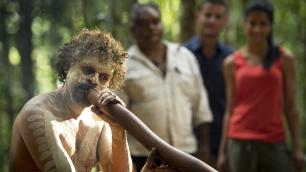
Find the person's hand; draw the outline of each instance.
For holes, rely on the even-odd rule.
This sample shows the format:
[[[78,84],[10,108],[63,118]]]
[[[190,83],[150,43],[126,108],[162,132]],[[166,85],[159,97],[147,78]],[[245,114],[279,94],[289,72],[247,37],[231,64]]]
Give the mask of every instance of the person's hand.
[[[167,165],[160,165],[160,166],[156,164],[155,165],[155,160],[157,152],[156,148],[153,147],[151,150],[150,154],[144,166],[141,171],[142,172],[180,172],[173,167],[171,167]]]
[[[116,95],[108,89],[104,89],[106,90],[101,91],[99,95],[98,94],[99,102],[99,103],[105,106],[109,104],[115,104],[117,103],[123,105],[121,106],[125,106],[125,103]],[[97,106],[92,106],[91,110],[95,113],[102,119],[106,122],[109,123],[111,128],[114,129],[122,129],[120,125],[113,120],[109,116],[104,114]]]
[[[299,172],[303,171],[305,162],[305,156],[302,151],[301,149],[295,149],[292,151],[292,155],[294,166],[296,171]]]
[[[220,171],[218,172],[226,172],[228,171],[227,162],[228,164],[226,156],[224,153],[219,153],[219,154],[216,166],[218,167],[216,168]]]
[[[115,104],[117,103],[125,107],[125,104],[118,96],[108,89],[104,89],[106,90],[101,91],[99,95],[98,94],[99,99],[99,103],[105,106],[109,104]]]

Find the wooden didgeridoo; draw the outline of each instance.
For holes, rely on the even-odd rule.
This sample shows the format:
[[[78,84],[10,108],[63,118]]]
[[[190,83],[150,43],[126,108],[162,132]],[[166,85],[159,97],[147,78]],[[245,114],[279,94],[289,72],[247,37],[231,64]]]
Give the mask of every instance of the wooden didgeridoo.
[[[139,119],[131,112],[119,104],[110,104],[106,106],[101,105],[98,101],[99,100],[98,95],[98,91],[94,89],[90,89],[88,96],[88,99],[90,103],[96,106],[104,113],[113,120],[119,124],[129,133],[149,150],[151,150],[154,146],[157,150],[158,156],[168,164],[184,172],[217,172],[217,171],[205,163],[194,157],[175,148],[164,141],[159,137],[152,131]]]

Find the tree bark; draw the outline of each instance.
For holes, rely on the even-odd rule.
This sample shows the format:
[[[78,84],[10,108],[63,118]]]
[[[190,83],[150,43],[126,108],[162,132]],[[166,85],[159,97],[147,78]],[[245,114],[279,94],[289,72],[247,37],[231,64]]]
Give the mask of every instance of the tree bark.
[[[87,0],[82,0],[82,10],[84,22],[86,28],[90,28],[90,24],[89,19],[87,13]]]
[[[31,59],[33,45],[32,44],[32,33],[31,29],[33,17],[32,19],[33,2],[32,1],[24,0],[19,0],[19,7],[20,5],[19,14],[21,19],[20,20],[19,30],[17,34],[17,48],[21,56],[21,77],[22,75],[21,82],[22,86],[25,91],[25,98],[28,99],[32,97],[34,93],[35,80],[34,79],[33,64],[32,57]]]
[[[109,10],[110,20],[110,32],[112,33],[113,37],[119,40],[126,47],[130,45],[132,41],[131,34],[129,33],[129,29],[130,13],[134,4],[138,2],[137,0],[117,1],[119,0],[109,0],[109,6],[110,12]],[[122,17],[127,17],[124,15],[128,15],[128,22],[124,21]]]
[[[5,113],[8,115],[9,122],[9,126],[12,126],[14,117],[14,111],[12,93],[11,88],[12,84],[11,83],[11,78],[14,76],[11,76],[12,72],[12,68],[10,63],[9,62],[9,35],[6,29],[6,19],[8,15],[5,5],[0,6],[0,16],[2,16],[0,22],[0,41],[2,42],[1,63],[1,72],[3,79],[2,77],[4,100],[5,100],[3,105]],[[1,123],[0,124],[0,128],[2,128]]]
[[[194,33],[195,13],[196,4],[196,0],[191,0],[185,1],[187,0],[181,0],[180,9],[181,9],[180,24],[180,42],[184,42],[188,40],[192,37]]]
[[[1,18],[0,23],[0,41],[2,44],[2,48],[0,48],[0,70],[1,80],[0,85],[2,93],[0,95],[2,105],[0,106],[4,108],[0,110],[1,111],[0,120],[0,129],[1,127],[0,137],[4,139],[1,140],[6,140],[6,139],[10,140],[10,131],[12,127],[14,118],[14,108],[12,92],[11,88],[11,79],[13,78],[12,73],[12,68],[9,62],[9,35],[6,28],[6,23],[8,15],[8,13],[6,10],[6,3],[2,3],[1,5],[0,3],[0,14]],[[1,141],[1,143],[0,154],[4,155],[8,155],[9,151],[9,147],[6,143]],[[3,165],[8,163],[7,160],[6,156],[1,156],[0,159],[0,170],[4,170],[4,169]],[[3,125],[3,119],[5,122],[5,119],[8,119],[8,125]]]
[[[121,18],[119,12],[117,11],[120,11],[119,6],[117,2],[117,0],[109,0],[110,17],[110,20],[111,32],[114,38],[118,39],[118,29],[121,22]]]

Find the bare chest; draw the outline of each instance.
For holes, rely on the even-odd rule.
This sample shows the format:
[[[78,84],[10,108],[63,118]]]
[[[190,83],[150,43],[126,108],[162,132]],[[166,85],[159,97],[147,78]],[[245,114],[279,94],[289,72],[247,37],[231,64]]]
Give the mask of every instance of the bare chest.
[[[56,122],[52,123],[54,132],[57,136],[60,143],[65,151],[71,159],[76,168],[83,171],[84,169],[88,170],[92,168],[96,164],[97,160],[97,146],[102,126],[94,122],[90,123],[86,122],[82,120],[76,120],[72,119],[74,120],[69,120],[61,122]]]

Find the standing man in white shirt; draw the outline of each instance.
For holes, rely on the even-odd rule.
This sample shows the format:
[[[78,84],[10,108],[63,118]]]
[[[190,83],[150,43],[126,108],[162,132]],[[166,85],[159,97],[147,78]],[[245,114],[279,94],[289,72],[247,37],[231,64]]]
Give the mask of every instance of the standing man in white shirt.
[[[131,31],[136,43],[128,51],[129,57],[126,64],[128,68],[126,81],[123,90],[123,98],[126,102],[129,109],[133,112],[152,130],[160,137],[167,142],[177,148],[187,153],[194,155],[204,161],[208,158],[209,152],[207,124],[212,121],[212,115],[209,107],[206,93],[203,84],[196,59],[187,49],[179,45],[162,40],[163,34],[163,25],[161,21],[161,14],[159,8],[156,4],[149,3],[147,4],[136,4],[132,10],[131,19]],[[128,139],[133,160],[138,172],[144,164],[149,153],[142,145],[131,136]],[[199,142],[197,143],[196,137],[198,137]]]

